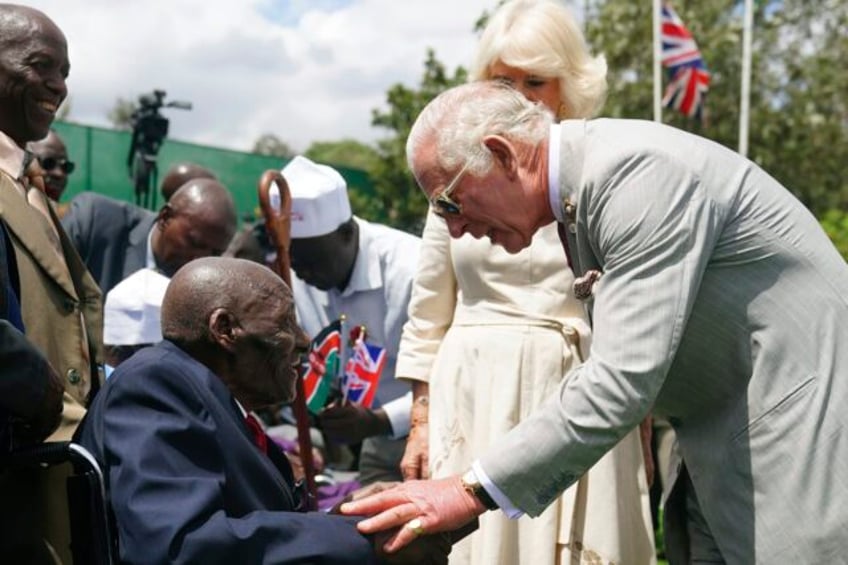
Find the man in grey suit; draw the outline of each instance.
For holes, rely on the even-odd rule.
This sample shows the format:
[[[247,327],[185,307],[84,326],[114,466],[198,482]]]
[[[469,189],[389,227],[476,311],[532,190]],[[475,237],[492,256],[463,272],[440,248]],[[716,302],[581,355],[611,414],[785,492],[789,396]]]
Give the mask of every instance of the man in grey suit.
[[[671,563],[845,563],[848,511],[848,417],[848,322],[848,268],[811,214],[790,193],[755,164],[708,140],[657,123],[623,120],[566,121],[556,126],[548,113],[502,85],[478,83],[450,89],[431,102],[420,115],[406,144],[410,167],[435,209],[445,218],[452,236],[485,237],[513,252],[525,247],[538,227],[558,221],[579,287],[593,315],[594,336],[589,360],[566,377],[557,395],[505,437],[497,451],[482,454],[465,475],[436,481],[412,482],[344,507],[345,512],[380,513],[359,525],[364,533],[407,523],[389,544],[396,548],[422,533],[455,527],[491,507],[535,516],[651,411],[668,418],[678,434],[683,462],[667,520]]]
[[[179,188],[157,214],[132,204],[89,192],[82,193],[71,201],[69,210],[62,220],[62,225],[104,294],[126,277],[142,268],[151,268],[171,277],[181,266],[196,258],[220,255],[227,247],[235,232],[237,219],[234,202],[228,190],[215,179],[197,178]]]

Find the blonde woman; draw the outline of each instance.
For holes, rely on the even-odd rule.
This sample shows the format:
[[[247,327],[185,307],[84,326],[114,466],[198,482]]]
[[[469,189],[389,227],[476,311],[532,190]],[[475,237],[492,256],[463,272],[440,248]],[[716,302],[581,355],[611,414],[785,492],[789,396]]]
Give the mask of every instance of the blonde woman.
[[[413,381],[412,427],[402,467],[406,478],[440,477],[465,472],[470,463],[556,391],[563,376],[589,354],[591,333],[582,304],[569,293],[573,280],[554,225],[539,230],[530,247],[513,256],[483,238],[450,239],[445,222],[431,211],[426,221],[417,275],[399,353],[396,375]],[[552,565],[560,563],[654,563],[653,535],[649,511],[646,478],[638,429],[632,432],[538,518],[510,520],[500,511],[481,515],[479,530],[453,548],[451,564],[476,565]],[[561,119],[590,117],[602,106],[606,91],[606,60],[590,56],[581,32],[569,11],[555,0],[510,0],[493,15],[483,34],[471,73],[472,80],[498,80],[511,84],[528,98],[546,106]]]

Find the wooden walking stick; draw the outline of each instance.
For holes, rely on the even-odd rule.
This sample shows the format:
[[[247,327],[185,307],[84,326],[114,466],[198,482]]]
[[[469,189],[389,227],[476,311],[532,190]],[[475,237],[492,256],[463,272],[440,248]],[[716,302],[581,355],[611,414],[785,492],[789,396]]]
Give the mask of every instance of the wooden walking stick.
[[[262,174],[258,186],[258,195],[267,233],[276,250],[276,257],[271,267],[291,289],[290,254],[291,197],[287,182],[281,173],[275,170],[267,170]],[[312,455],[312,447],[309,418],[306,402],[303,379],[298,375],[296,385],[296,396],[293,406],[298,436],[298,442],[308,495],[307,510],[315,510],[317,506],[317,493],[315,481],[315,470]]]

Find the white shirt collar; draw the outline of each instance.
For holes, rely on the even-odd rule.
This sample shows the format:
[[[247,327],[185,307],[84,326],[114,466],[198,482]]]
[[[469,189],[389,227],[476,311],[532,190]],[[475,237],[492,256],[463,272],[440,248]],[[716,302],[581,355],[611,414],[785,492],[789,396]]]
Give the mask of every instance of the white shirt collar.
[[[146,252],[145,267],[158,272],[158,270],[152,248],[152,236],[156,227],[157,229],[158,222],[154,222],[149,232],[147,237],[146,248]]]
[[[7,135],[0,130],[0,168],[15,180],[20,180],[23,175],[23,167],[25,159],[25,152]]]
[[[559,123],[552,123],[550,130],[548,164],[548,168],[549,202],[553,213],[558,222],[564,223],[565,219],[563,213],[561,194],[560,173],[560,160],[561,128]]]
[[[233,396],[233,399],[239,410],[243,418],[246,418],[248,414],[247,412],[240,402]]]

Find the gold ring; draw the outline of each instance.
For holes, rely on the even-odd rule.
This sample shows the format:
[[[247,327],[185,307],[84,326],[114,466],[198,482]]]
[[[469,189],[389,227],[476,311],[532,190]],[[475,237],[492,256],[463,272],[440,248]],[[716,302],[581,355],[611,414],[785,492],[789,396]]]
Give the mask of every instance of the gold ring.
[[[425,534],[425,531],[422,525],[420,518],[415,518],[407,523],[405,526],[411,530],[416,536],[420,536]]]

